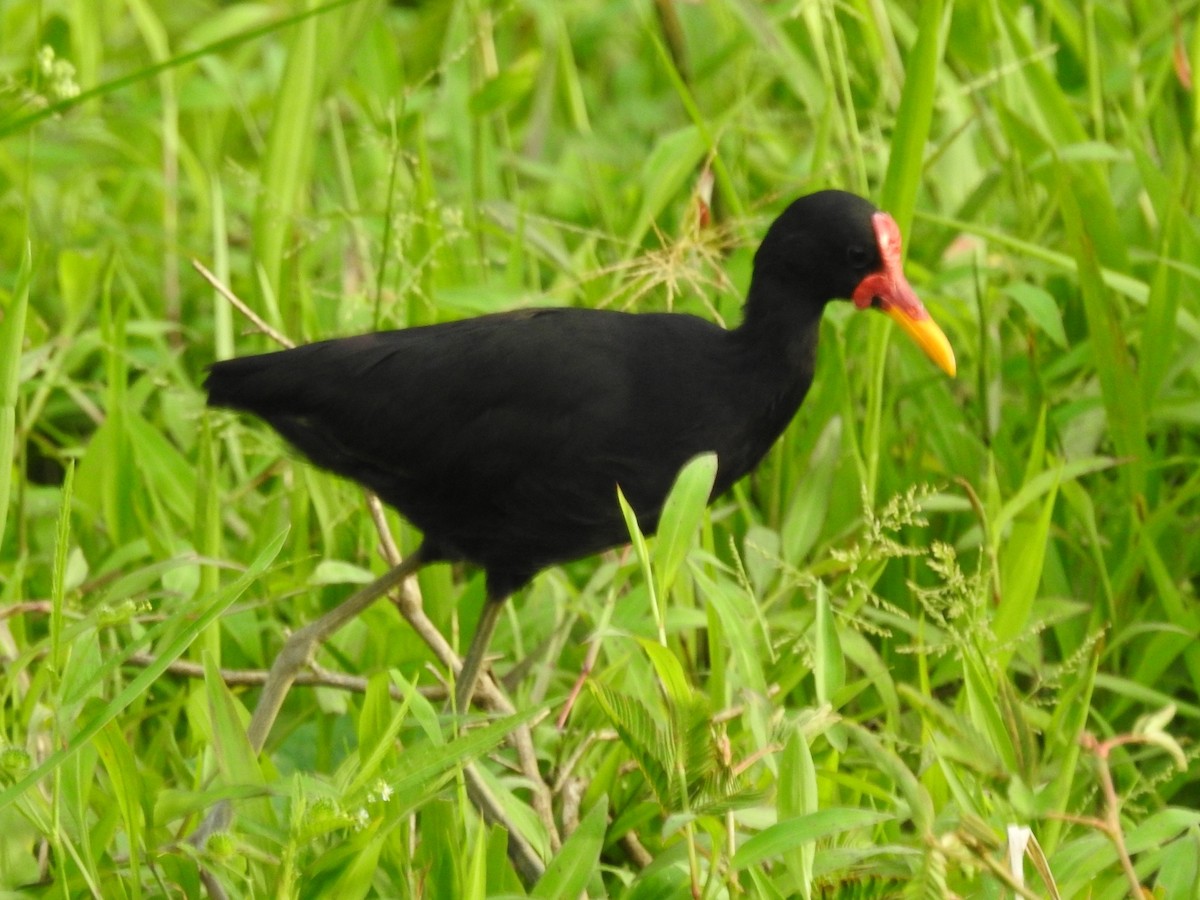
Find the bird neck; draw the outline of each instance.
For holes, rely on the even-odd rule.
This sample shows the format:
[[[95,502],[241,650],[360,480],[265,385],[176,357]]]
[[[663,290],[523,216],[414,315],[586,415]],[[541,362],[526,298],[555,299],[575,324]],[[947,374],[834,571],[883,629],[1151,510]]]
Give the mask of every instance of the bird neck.
[[[742,324],[729,332],[732,353],[726,378],[736,392],[737,417],[745,426],[734,452],[722,457],[717,486],[718,493],[758,463],[795,415],[812,383],[815,366],[821,304],[806,303],[792,291],[769,290],[761,277],[754,280],[746,301]]]
[[[807,378],[812,376],[824,303],[815,300],[766,276],[755,274],[744,306],[743,321],[734,333],[740,341],[758,357],[760,366],[783,370]]]

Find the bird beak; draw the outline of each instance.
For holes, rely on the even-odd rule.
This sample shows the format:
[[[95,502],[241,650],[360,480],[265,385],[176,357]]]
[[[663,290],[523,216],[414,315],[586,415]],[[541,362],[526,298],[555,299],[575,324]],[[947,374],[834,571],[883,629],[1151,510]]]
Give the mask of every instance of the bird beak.
[[[901,260],[901,239],[899,229],[894,219],[885,212],[876,212],[872,218],[880,257],[883,262],[882,269],[866,276],[855,289],[851,298],[858,308],[874,307],[885,313],[895,321],[939,367],[952,377],[956,376],[956,360],[949,342],[941,329],[932,319],[903,274]]]

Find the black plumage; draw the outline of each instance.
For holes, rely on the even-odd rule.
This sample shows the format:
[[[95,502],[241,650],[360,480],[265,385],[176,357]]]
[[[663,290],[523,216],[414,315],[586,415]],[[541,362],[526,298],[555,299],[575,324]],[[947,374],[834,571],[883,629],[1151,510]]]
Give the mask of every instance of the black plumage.
[[[894,223],[862,197],[826,190],[797,200],[773,223],[758,250],[741,326],[729,330],[684,314],[640,314],[567,308],[528,310],[315,343],[289,350],[215,363],[206,383],[210,405],[254,412],[316,464],[367,486],[423,531],[422,561],[463,560],[486,569],[490,597],[502,599],[543,568],[623,543],[628,536],[615,496],[620,484],[647,534],[655,530],[662,503],[681,465],[702,452],[715,451],[719,465],[714,497],[755,467],[796,413],[812,381],[821,315],[827,301],[840,297],[890,313],[944,369],[953,374],[953,354],[900,273],[899,238]]]

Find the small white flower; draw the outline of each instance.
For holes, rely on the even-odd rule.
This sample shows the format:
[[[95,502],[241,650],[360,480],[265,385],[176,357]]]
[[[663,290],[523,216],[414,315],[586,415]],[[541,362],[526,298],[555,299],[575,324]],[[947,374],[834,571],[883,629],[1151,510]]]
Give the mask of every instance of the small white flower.
[[[366,808],[360,807],[352,817],[352,825],[355,831],[360,831],[366,828],[370,821],[370,817]]]

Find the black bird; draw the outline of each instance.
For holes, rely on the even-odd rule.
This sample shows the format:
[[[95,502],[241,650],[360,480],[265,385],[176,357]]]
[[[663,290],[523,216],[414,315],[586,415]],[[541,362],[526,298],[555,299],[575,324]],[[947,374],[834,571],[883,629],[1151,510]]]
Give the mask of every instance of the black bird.
[[[315,464],[367,486],[424,532],[419,561],[465,561],[485,568],[489,599],[459,680],[460,710],[466,707],[503,600],[542,569],[622,544],[628,535],[615,495],[620,485],[646,533],[654,532],[665,496],[682,465],[700,453],[714,451],[718,461],[714,498],[754,468],[795,415],[813,380],[820,321],[825,303],[839,297],[886,312],[952,377],[955,373],[954,353],[902,274],[899,231],[893,219],[856,194],[825,190],[796,200],[771,225],[757,253],[741,326],[730,330],[685,314],[639,314],[572,308],[534,309],[327,341],[213,364],[206,383],[209,405],[247,411],[261,417]]]

